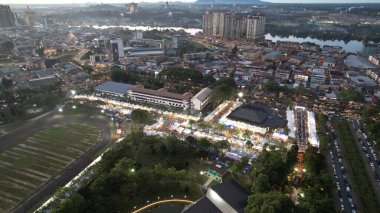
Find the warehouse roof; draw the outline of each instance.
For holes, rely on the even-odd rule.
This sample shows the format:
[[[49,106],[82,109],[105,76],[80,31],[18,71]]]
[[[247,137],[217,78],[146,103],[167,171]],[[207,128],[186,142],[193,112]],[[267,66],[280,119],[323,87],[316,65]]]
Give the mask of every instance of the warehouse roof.
[[[285,127],[286,123],[287,125],[287,120],[278,116],[274,114],[270,108],[266,105],[258,102],[256,102],[252,104],[245,104],[239,107],[230,113],[227,118],[233,120],[244,122],[254,125],[272,128],[280,128]]]
[[[244,212],[244,207],[246,206],[248,197],[248,193],[244,188],[234,181],[230,179],[230,181],[223,182],[223,183],[212,186],[211,189],[215,191],[222,199],[232,207],[239,212]]]
[[[103,92],[106,92],[118,94],[123,94],[123,95],[127,94],[128,90],[130,90],[136,86],[134,85],[128,84],[111,81],[107,81],[99,85],[95,88],[95,90]]]

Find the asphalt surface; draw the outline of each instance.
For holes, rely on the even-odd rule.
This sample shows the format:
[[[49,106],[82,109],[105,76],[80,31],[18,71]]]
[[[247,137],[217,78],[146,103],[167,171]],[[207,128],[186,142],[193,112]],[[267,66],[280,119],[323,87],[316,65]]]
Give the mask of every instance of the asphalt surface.
[[[297,109],[295,112],[296,131],[296,136],[297,142],[302,151],[306,148],[308,140],[307,137],[308,134],[307,129],[307,123],[306,113],[305,111],[301,109]]]
[[[330,131],[331,132],[327,133],[332,135],[333,141],[330,141],[330,151],[329,155],[332,168],[333,172],[333,181],[336,186],[338,194],[338,205],[340,210],[347,213],[352,213],[357,212],[357,203],[354,195],[352,189],[352,181],[349,176],[346,172],[346,163],[342,154],[341,148],[334,129],[327,126]],[[329,117],[330,122],[333,117]]]
[[[350,119],[351,129],[356,136],[355,140],[366,165],[366,168],[369,174],[375,190],[376,194],[380,197],[380,161],[377,152],[374,147],[374,142],[373,142],[369,140],[367,135],[363,130],[362,125],[359,120],[355,120]]]
[[[44,185],[20,203],[10,212],[21,213],[26,212],[34,207],[42,201],[46,199],[54,193],[59,188],[64,186],[93,161],[98,156],[100,151],[109,143],[111,142],[112,129],[109,122],[99,119],[91,117],[81,118],[77,118],[54,113],[49,113],[49,118],[46,119],[34,120],[27,124],[18,128],[11,132],[0,137],[0,153],[6,150],[15,143],[26,138],[32,134],[52,125],[68,122],[81,122],[85,121],[90,122],[102,130],[102,136],[98,143],[80,157],[59,174],[57,176],[53,177]]]

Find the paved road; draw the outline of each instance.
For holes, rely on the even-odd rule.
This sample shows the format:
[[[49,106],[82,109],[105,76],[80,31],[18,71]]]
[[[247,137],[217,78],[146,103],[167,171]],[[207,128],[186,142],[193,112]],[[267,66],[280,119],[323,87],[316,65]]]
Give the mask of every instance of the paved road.
[[[359,120],[355,120],[349,119],[350,120],[351,128],[353,134],[356,135],[355,140],[357,142],[357,146],[361,155],[364,160],[368,174],[370,174],[371,181],[375,191],[378,197],[379,200],[380,196],[380,169],[379,162],[380,164],[379,158],[374,147],[374,143],[368,139],[368,137],[364,131],[361,124]]]
[[[78,174],[93,161],[93,160],[106,145],[111,142],[111,127],[110,123],[104,120],[89,117],[80,119],[59,114],[51,113],[50,118],[33,121],[33,123],[22,126],[7,134],[0,137],[0,153],[19,141],[40,130],[56,124],[67,122],[82,122],[85,120],[99,127],[102,131],[102,137],[96,145],[86,152],[78,159],[71,164],[62,172],[50,180],[43,186],[23,201],[15,208],[11,212],[20,213],[26,212],[54,193],[58,188],[63,186],[66,184]]]
[[[335,184],[338,192],[338,199],[339,209],[344,212],[349,213],[356,212],[357,208],[357,204],[355,195],[353,195],[352,188],[352,181],[349,176],[346,172],[346,163],[342,155],[340,144],[338,140],[334,129],[327,126],[330,131],[331,132],[327,133],[332,135],[333,141],[330,141],[330,160],[333,172],[334,177],[333,178]],[[329,119],[329,123],[331,124],[332,118],[330,115]]]
[[[308,143],[307,135],[308,136],[307,128],[307,124],[306,111],[305,111],[301,109],[296,109],[295,112],[295,116],[296,132],[296,136],[297,142],[301,150],[304,151],[304,148],[305,150]]]

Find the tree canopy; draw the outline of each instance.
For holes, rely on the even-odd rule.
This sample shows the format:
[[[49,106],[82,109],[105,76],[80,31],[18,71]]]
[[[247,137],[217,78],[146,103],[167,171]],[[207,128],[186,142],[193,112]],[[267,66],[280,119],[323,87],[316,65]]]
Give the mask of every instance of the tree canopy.
[[[210,95],[209,99],[211,104],[215,107],[216,107],[220,104],[226,100],[230,100],[232,98],[236,96],[237,92],[235,88],[227,84],[222,84],[215,87],[210,94]]]
[[[351,89],[346,89],[348,90],[342,90],[338,92],[338,97],[343,100],[345,101],[349,101],[364,102],[364,98],[362,94],[355,90]]]
[[[92,51],[87,51],[86,53],[81,56],[80,60],[89,60],[91,55],[93,54]]]
[[[2,53],[6,53],[4,54],[12,52],[13,48],[14,48],[14,44],[13,42],[8,40],[9,41],[4,41],[0,43],[0,52]]]
[[[285,195],[279,192],[275,191],[269,191],[271,192],[252,194],[254,195],[249,196],[248,203],[248,204],[245,209],[245,212],[256,213],[279,213],[277,212],[287,213],[294,212],[294,205],[290,199]]]
[[[177,83],[183,81],[188,82],[199,83],[203,83],[203,74],[199,71],[193,69],[189,69],[176,66],[172,66],[162,70],[159,74],[160,77],[166,77],[166,78],[169,82],[173,82]]]
[[[132,121],[139,124],[150,124],[153,120],[153,115],[147,111],[146,110],[136,109],[132,111],[131,116]]]
[[[268,90],[266,91],[276,93],[280,92],[282,92],[286,89],[283,87],[282,87],[279,85],[274,81],[270,81],[264,85],[265,90]]]
[[[120,82],[132,84],[135,84],[138,79],[137,74],[133,72],[126,72],[126,71],[121,69],[121,68],[117,66],[112,66],[110,70],[110,76],[112,80],[116,82]]]

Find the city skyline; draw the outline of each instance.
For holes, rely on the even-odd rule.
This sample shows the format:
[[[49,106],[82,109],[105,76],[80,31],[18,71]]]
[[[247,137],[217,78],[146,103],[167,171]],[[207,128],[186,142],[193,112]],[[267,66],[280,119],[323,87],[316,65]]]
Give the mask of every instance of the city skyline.
[[[314,212],[335,213],[378,212],[380,202],[380,0],[28,0],[0,0],[0,212],[22,213],[27,212],[163,212],[182,213],[215,212]]]
[[[52,2],[53,1],[47,0],[32,0],[34,1],[29,1],[27,4],[79,4],[94,3],[98,4],[103,3],[128,3],[135,2],[139,3],[144,2],[154,3],[167,2],[163,0],[134,0],[136,1],[130,0],[91,0],[93,1],[85,0],[80,0],[76,1],[70,0],[60,0]],[[337,0],[333,2],[332,2],[328,0],[262,0],[263,2],[282,3],[380,3],[380,0]],[[24,0],[4,0],[0,3],[3,4],[26,4],[25,2]],[[188,2],[186,3],[196,2],[196,0],[168,0],[168,2]]]

